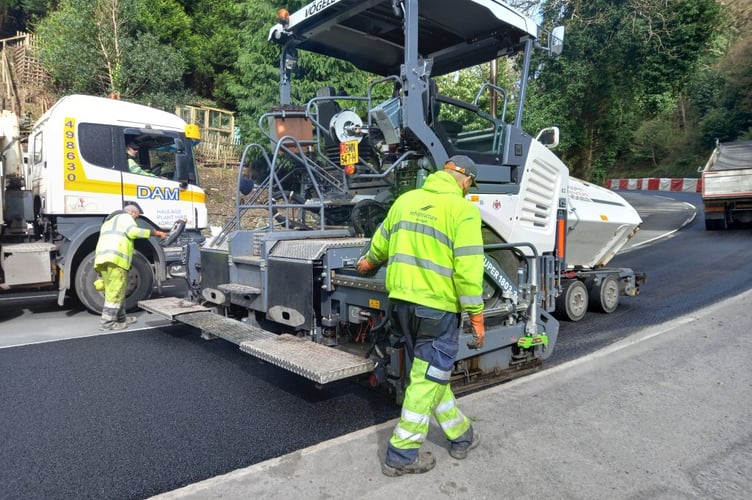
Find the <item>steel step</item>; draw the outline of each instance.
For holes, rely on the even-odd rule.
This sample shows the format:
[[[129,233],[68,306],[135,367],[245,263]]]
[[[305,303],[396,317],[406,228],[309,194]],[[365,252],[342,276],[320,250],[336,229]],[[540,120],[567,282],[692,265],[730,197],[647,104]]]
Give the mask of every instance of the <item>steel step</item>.
[[[203,332],[211,334],[238,345],[240,345],[244,342],[275,338],[278,335],[254,326],[248,325],[237,320],[224,317],[212,312],[201,312],[179,317],[178,320],[184,323],[197,328]]]
[[[243,342],[239,345],[241,350],[256,357],[304,377],[319,384],[324,384],[371,372],[374,364],[371,360],[313,342],[309,339],[301,338],[287,334],[283,334],[269,338]]]
[[[175,297],[165,297],[163,298],[144,300],[138,302],[138,306],[147,311],[164,317],[169,320],[174,321],[179,316],[184,314],[208,311],[212,309],[192,302],[188,300]]]
[[[276,337],[276,334],[215,313],[209,308],[182,299],[169,297],[165,298],[140,301],[139,306],[147,311],[155,313],[174,321],[180,322],[199,329],[203,332],[211,334],[238,345],[242,342]]]
[[[220,290],[225,293],[231,294],[246,295],[258,295],[261,293],[261,289],[256,287],[234,283],[229,283],[225,284],[221,284],[216,287]]]

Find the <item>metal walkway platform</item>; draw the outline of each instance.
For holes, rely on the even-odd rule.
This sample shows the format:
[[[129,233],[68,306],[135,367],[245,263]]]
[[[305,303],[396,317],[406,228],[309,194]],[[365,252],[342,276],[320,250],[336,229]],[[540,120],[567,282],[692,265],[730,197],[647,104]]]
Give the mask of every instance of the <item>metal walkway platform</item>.
[[[189,325],[238,345],[242,351],[320,384],[324,384],[368,373],[373,370],[373,362],[368,359],[302,338],[287,334],[278,335],[267,330],[216,314],[209,308],[178,298],[161,298],[138,302],[141,308],[169,319]]]
[[[244,342],[239,345],[241,350],[256,357],[309,379],[320,384],[324,384],[371,372],[374,364],[371,360],[316,343],[310,340],[293,336],[288,334],[283,334],[271,339]]]
[[[211,311],[211,309],[181,298],[173,297],[166,297],[164,298],[143,300],[138,302],[139,307],[151,313],[157,314],[174,322],[178,316],[184,314],[206,311]]]

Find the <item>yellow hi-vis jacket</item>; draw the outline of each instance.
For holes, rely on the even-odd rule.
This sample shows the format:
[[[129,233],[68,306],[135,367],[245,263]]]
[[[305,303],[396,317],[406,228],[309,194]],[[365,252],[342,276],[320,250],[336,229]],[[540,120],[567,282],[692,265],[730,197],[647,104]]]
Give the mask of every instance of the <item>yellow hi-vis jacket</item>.
[[[137,238],[147,238],[151,236],[151,230],[140,228],[131,215],[125,212],[117,213],[115,216],[111,215],[106,219],[101,228],[96,250],[94,266],[96,270],[102,263],[112,263],[126,270],[130,270],[134,246],[133,240]]]
[[[437,171],[428,176],[422,188],[410,191],[400,196],[390,209],[384,221],[374,234],[366,258],[373,264],[387,263],[385,284],[391,298],[450,312],[465,311],[474,315],[483,311],[482,286],[484,267],[483,245],[480,213],[476,206],[464,199],[462,190],[451,175],[444,171]]]

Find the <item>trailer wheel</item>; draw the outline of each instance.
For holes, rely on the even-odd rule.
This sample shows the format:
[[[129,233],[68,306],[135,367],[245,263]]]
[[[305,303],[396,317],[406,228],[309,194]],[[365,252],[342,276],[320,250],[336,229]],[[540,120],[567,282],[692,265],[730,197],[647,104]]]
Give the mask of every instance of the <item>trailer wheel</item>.
[[[575,322],[581,320],[587,312],[589,295],[587,288],[583,282],[576,280],[564,281],[562,292],[556,299],[556,310],[559,315],[570,321]]]
[[[126,288],[125,310],[130,311],[137,309],[138,301],[149,298],[153,290],[154,276],[150,263],[140,252],[134,251],[131,268],[128,275],[128,280]],[[104,293],[95,289],[94,282],[98,276],[93,266],[96,252],[91,252],[81,262],[76,270],[74,282],[74,293],[81,304],[92,313],[101,314],[104,303]]]
[[[620,293],[619,284],[615,276],[608,276],[597,286],[593,286],[589,293],[589,299],[590,303],[595,310],[609,314],[614,312],[618,308]]]

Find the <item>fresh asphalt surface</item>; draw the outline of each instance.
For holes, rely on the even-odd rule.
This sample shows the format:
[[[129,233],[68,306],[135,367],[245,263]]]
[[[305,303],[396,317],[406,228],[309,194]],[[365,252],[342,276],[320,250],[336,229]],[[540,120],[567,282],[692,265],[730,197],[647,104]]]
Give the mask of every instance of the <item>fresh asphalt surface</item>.
[[[143,498],[285,454],[396,417],[399,409],[378,393],[352,382],[318,390],[306,381],[244,355],[234,345],[221,341],[203,342],[193,329],[182,327],[169,327],[0,349],[0,490],[3,498]],[[611,264],[647,271],[649,279],[640,297],[623,299],[621,308],[612,315],[592,314],[578,324],[563,323],[556,350],[548,362],[549,367],[600,349],[649,325],[674,318],[750,288],[752,265],[748,256],[752,235],[748,228],[707,234],[700,218],[668,239],[618,256]],[[661,226],[667,211],[658,206],[643,214],[642,240],[650,236],[651,220]],[[0,311],[0,325],[6,316],[14,316],[14,311]],[[678,195],[693,202],[698,204],[698,195]]]
[[[394,417],[398,410],[375,392],[355,384],[344,384],[320,392],[303,380],[256,361],[225,341],[204,342],[191,330],[173,328],[78,339],[0,350],[0,401],[1,483],[5,498],[140,498],[289,452]]]

